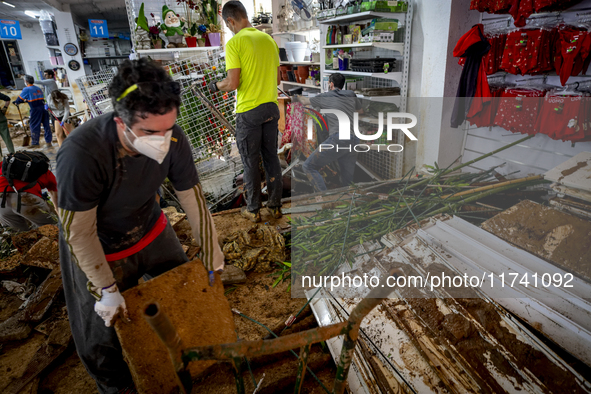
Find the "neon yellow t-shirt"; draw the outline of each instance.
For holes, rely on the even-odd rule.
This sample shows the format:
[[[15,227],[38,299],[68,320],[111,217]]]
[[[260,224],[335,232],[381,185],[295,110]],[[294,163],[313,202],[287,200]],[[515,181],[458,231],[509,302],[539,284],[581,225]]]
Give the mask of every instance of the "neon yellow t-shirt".
[[[228,41],[226,45],[226,70],[241,68],[239,85],[237,91],[237,113],[245,112],[253,109],[262,104],[272,102],[278,104],[277,95],[277,68],[279,64],[279,49],[272,37],[254,28],[244,28]]]

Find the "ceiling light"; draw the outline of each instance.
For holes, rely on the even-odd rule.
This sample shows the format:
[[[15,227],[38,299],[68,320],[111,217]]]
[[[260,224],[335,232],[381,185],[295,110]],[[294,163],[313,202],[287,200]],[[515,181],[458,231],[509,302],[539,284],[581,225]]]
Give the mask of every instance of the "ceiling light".
[[[33,18],[37,19],[38,17],[34,11],[30,11],[28,10],[24,12],[26,15],[32,18]]]
[[[4,1],[2,1],[2,3],[13,8],[16,6],[14,5]]]

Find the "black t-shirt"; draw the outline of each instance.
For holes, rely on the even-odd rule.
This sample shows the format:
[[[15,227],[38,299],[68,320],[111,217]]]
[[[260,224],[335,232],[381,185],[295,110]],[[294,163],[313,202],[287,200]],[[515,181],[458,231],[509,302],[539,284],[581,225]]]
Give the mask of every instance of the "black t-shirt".
[[[349,117],[350,121],[351,130],[353,130],[353,113],[361,109],[361,102],[353,91],[347,90],[334,89],[310,98],[311,105],[317,108],[324,109],[334,109],[342,111]],[[338,118],[332,114],[324,114],[327,123],[329,135],[331,135],[338,132]]]
[[[128,248],[138,242],[153,226],[161,214],[161,210],[155,199],[158,188],[168,176],[176,190],[182,191],[190,189],[199,182],[189,143],[185,135],[178,125],[174,125],[170,149],[161,165],[144,155],[132,156],[121,154],[122,146],[118,138],[114,114],[110,113],[91,120],[76,129],[64,142],[57,155],[56,175],[58,183],[58,203],[60,208],[71,211],[87,211],[97,206],[97,223],[98,235],[106,254],[117,252]]]

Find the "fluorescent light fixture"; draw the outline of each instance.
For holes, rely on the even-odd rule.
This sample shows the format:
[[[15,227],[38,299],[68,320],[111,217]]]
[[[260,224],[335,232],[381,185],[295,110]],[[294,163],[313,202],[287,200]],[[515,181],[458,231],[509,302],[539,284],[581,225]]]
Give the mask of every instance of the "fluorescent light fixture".
[[[4,1],[2,1],[2,3],[13,8],[16,6],[14,5]]]
[[[36,12],[27,10],[28,11],[24,11],[25,14],[30,17],[33,18],[37,19],[38,18],[38,14],[37,16]]]

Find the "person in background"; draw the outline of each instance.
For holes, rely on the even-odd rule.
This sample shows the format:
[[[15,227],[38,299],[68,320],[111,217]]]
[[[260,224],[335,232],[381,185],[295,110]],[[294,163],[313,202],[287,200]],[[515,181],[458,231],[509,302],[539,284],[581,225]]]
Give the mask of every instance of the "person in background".
[[[58,90],[57,84],[55,80],[55,75],[54,70],[48,69],[43,72],[43,80],[35,80],[33,84],[43,86],[44,91],[44,95],[47,99],[53,91]]]
[[[0,163],[0,192],[6,191],[6,204],[4,208],[0,207],[0,223],[5,227],[10,228],[16,231],[24,231],[48,224],[56,224],[56,217],[51,214],[52,210],[43,198],[42,189],[47,189],[50,196],[55,207],[57,207],[57,186],[56,179],[53,173],[49,170],[39,178],[34,186],[21,192],[21,209],[18,213],[18,196],[10,186],[8,181],[2,174],[2,163]],[[18,190],[27,186],[29,182],[19,181],[21,180],[13,180],[14,186]]]
[[[50,111],[49,113],[54,120],[54,128],[56,132],[59,146],[61,146],[64,140],[70,133],[74,127],[69,121],[70,112],[69,99],[67,95],[58,90],[52,91],[47,100]]]
[[[261,194],[261,177],[259,171],[259,162],[262,155],[269,195],[267,208],[272,217],[281,218],[282,176],[280,163],[277,155],[278,135],[278,121],[280,117],[277,94],[277,86],[280,82],[279,63],[279,48],[271,36],[252,27],[248,19],[244,5],[240,1],[231,0],[224,4],[222,11],[222,17],[226,25],[234,35],[226,44],[226,62],[227,78],[221,81],[212,81],[209,85],[211,92],[237,90],[236,125],[236,135],[237,145],[244,168],[244,177],[247,205],[241,211],[243,216],[254,222],[260,222]]]
[[[6,145],[8,152],[13,153],[15,152],[14,146],[11,138],[9,129],[8,128],[8,124],[7,119],[5,115],[7,111],[9,105],[11,101],[10,97],[1,93],[0,94],[0,100],[5,101],[4,106],[0,110],[0,135]]]
[[[359,143],[359,139],[351,131],[351,140],[345,141],[339,141],[339,123],[337,117],[333,114],[326,114],[325,116],[328,127],[329,137],[321,144],[331,145],[335,148],[321,151],[317,148],[307,159],[302,167],[307,176],[313,185],[316,191],[323,191],[328,190],[319,169],[333,162],[338,161],[342,186],[349,186],[353,181],[354,173],[356,165],[357,155],[350,147]],[[311,105],[319,109],[334,109],[342,111],[349,117],[350,125],[353,125],[353,113],[361,111],[361,103],[354,92],[349,90],[342,90],[345,84],[345,77],[339,73],[332,73],[329,78],[329,91],[310,98],[297,96],[296,100],[305,105]]]
[[[39,142],[41,129],[41,125],[43,122],[44,134],[47,149],[52,147],[52,134],[49,122],[49,115],[45,108],[44,98],[43,93],[40,88],[34,85],[34,78],[27,74],[24,78],[27,85],[22,91],[18,98],[13,102],[16,106],[26,101],[30,107],[30,115],[31,143],[30,148],[40,148]]]

